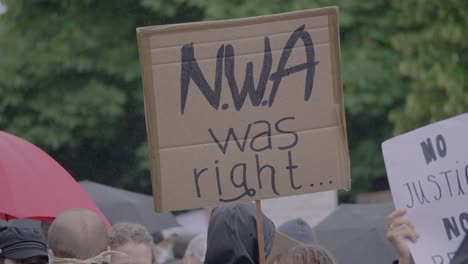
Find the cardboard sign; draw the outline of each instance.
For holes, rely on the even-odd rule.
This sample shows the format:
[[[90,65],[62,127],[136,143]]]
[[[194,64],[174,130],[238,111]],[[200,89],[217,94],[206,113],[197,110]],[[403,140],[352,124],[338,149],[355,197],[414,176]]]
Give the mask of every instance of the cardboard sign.
[[[322,191],[350,187],[349,167],[341,82],[338,19],[337,8],[320,9],[252,18],[137,28],[137,32],[144,89],[145,107],[155,204],[156,210],[176,210]]]
[[[386,141],[382,145],[383,153],[388,177],[396,209],[407,209],[406,218],[412,222],[420,236],[419,240],[415,244],[410,243],[411,252],[416,263],[429,264],[449,264],[455,252],[468,230],[468,114],[464,114],[413,131]]]

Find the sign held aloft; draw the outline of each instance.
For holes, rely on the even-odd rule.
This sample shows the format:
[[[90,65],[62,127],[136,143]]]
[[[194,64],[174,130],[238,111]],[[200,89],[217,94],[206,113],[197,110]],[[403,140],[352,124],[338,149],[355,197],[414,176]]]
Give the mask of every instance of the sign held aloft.
[[[144,92],[146,118],[155,204],[157,211],[176,210],[208,206],[224,203],[254,200],[350,187],[348,155],[341,81],[338,18],[337,8],[318,9],[252,18],[137,28]]]
[[[466,138],[468,134],[468,113],[420,128],[400,136],[388,140],[383,143],[382,147],[388,178],[396,208],[407,210],[406,218],[412,222],[420,236],[416,244],[409,244],[415,263],[450,264],[458,247],[468,231],[468,164],[468,142]]]

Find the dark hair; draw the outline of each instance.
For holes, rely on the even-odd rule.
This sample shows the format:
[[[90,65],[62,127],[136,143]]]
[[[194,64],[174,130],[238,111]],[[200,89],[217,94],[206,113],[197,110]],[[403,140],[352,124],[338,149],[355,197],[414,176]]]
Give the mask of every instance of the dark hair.
[[[22,259],[15,260],[17,264],[18,263],[23,264],[23,263],[28,264],[34,263],[35,264],[47,264],[48,262],[48,257],[46,256],[33,256],[33,257]],[[1,256],[0,257],[0,264],[4,264],[5,262],[5,257]]]
[[[298,246],[291,248],[285,252],[277,256],[273,260],[273,264],[334,264],[336,263],[332,256],[324,249],[318,246],[314,245],[308,246]]]

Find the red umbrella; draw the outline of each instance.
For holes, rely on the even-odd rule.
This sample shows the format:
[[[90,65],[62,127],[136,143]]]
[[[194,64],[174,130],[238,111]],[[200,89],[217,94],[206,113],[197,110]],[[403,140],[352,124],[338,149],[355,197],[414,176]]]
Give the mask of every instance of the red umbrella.
[[[109,222],[85,192],[70,174],[53,159],[43,151],[34,145],[20,138],[2,131],[0,131],[0,218],[5,220],[26,218],[47,221],[53,221],[53,219],[65,210],[73,208],[85,208],[96,212],[104,221],[109,228]]]

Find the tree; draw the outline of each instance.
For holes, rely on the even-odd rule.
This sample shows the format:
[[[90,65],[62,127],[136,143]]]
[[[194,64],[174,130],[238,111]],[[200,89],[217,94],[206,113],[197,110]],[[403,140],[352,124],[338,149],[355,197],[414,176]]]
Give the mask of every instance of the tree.
[[[349,145],[351,161],[351,173],[353,188],[349,194],[341,193],[344,198],[353,198],[356,193],[389,189],[381,149],[381,143],[392,136],[393,126],[388,119],[389,112],[402,104],[405,96],[405,83],[396,66],[400,59],[400,54],[391,47],[391,38],[397,31],[393,21],[395,14],[391,7],[390,2],[385,0],[377,1],[352,1],[340,2],[341,38],[344,97],[345,97]]]
[[[401,54],[402,60],[399,65],[400,73],[410,80],[408,91],[404,106],[392,112],[391,119],[395,125],[395,133],[400,133],[449,117],[468,111],[468,56],[468,43],[466,39],[468,24],[468,5],[466,1],[450,0],[427,0],[409,1],[399,0],[394,2],[394,8],[397,12],[396,21],[401,30],[392,40],[393,47]]]
[[[162,2],[146,1],[118,1],[117,6],[114,1],[70,0],[58,1],[48,0],[38,1],[13,0],[5,1],[8,10],[0,19],[0,44],[2,51],[0,59],[0,128],[27,139],[44,148],[58,160],[78,179],[89,178],[135,189],[150,191],[148,168],[137,166],[142,163],[139,159],[146,140],[140,70],[135,29],[140,26],[198,20],[202,18],[203,11],[183,1],[166,1]]]
[[[228,1],[208,0],[192,1],[188,0],[130,1],[91,0],[73,1],[33,0],[7,0],[8,12],[0,18],[0,44],[3,52],[0,56],[0,128],[26,138],[46,149],[79,179],[92,178],[98,181],[141,191],[150,191],[142,93],[135,28],[141,26],[203,20],[224,19],[269,14],[339,4],[340,12],[342,63],[349,144],[352,167],[353,193],[386,188],[386,180],[380,147],[380,143],[391,135],[393,128],[387,118],[389,111],[403,102],[405,83],[395,66],[400,60],[400,54],[391,47],[391,36],[395,34],[394,19],[395,15],[389,2],[384,0],[365,0],[357,2],[330,0],[309,1],[305,0],[284,1],[274,0],[249,1],[245,0]]]

